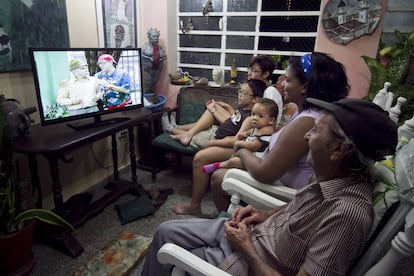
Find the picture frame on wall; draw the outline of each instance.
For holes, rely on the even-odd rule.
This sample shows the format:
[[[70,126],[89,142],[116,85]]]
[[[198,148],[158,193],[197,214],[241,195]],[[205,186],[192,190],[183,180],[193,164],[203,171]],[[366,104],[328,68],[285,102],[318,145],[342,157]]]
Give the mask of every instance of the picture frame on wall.
[[[137,47],[138,43],[137,34],[138,26],[137,22],[138,6],[138,1],[132,0],[97,0],[96,3],[98,29],[99,47],[116,48]]]
[[[0,72],[27,71],[31,71],[31,63],[29,55],[29,47],[67,48],[70,44],[65,0],[21,1],[0,0]]]

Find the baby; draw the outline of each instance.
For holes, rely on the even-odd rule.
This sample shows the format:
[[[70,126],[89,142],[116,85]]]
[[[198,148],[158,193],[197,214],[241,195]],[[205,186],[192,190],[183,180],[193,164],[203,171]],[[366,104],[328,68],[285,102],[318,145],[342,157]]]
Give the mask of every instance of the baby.
[[[267,151],[270,139],[275,129],[278,113],[278,106],[273,100],[265,98],[260,98],[254,105],[251,112],[252,124],[252,129],[244,133],[241,133],[237,136],[239,140],[234,143],[234,150],[236,151],[241,148],[245,148],[253,152],[257,157],[263,157]],[[211,173],[220,168],[236,168],[245,169],[239,157],[234,156],[229,159],[221,162],[217,162],[205,165],[202,167],[202,171],[206,173]]]

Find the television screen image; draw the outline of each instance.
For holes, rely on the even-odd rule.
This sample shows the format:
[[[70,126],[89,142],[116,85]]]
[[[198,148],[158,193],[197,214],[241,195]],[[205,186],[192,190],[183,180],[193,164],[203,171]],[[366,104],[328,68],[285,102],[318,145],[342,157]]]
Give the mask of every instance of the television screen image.
[[[101,122],[101,115],[142,107],[143,103],[141,62],[141,48],[78,48],[62,49],[30,48],[30,54],[40,115],[42,125],[65,122],[91,117],[95,118],[95,123]]]

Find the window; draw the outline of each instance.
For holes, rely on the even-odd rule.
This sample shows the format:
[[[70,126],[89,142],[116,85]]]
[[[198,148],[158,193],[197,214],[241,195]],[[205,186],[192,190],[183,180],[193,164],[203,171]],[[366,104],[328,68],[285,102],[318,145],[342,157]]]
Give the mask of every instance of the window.
[[[273,80],[277,80],[277,75],[283,73],[283,64],[291,56],[299,56],[305,53],[313,51],[315,43],[320,12],[321,0],[302,1],[298,0],[212,0],[213,10],[204,16],[202,12],[203,6],[207,4],[208,0],[178,0],[178,67],[194,76],[206,77],[211,80],[211,72],[214,67],[220,67],[225,70],[225,80],[228,81],[231,64],[235,59],[238,72],[237,80],[241,81],[245,79],[248,63],[251,57],[260,54],[272,55],[277,61],[277,68],[274,73]]]

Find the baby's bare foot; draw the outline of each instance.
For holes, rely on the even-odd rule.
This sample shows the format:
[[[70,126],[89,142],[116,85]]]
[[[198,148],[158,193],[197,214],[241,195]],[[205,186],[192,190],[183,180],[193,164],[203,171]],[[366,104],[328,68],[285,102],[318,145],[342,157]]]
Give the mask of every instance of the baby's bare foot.
[[[194,207],[189,204],[183,204],[179,205],[176,205],[171,207],[172,211],[177,214],[184,215],[197,215],[201,214],[201,206],[195,207]]]

